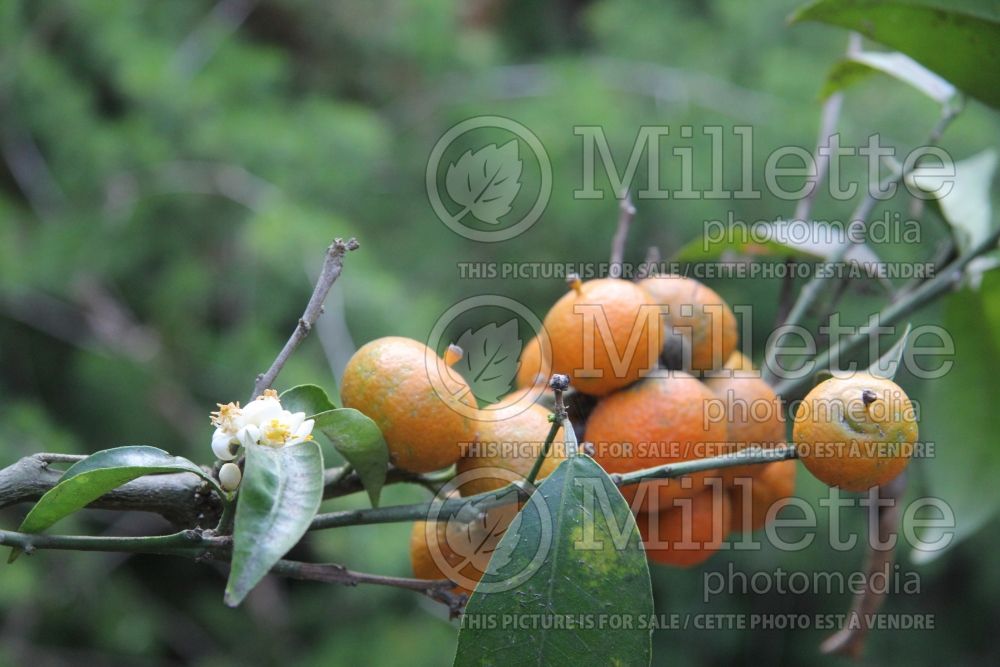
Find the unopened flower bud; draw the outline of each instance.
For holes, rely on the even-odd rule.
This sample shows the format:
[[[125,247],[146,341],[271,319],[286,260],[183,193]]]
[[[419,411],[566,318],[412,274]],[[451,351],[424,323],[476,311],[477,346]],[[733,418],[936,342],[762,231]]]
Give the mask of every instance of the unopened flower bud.
[[[222,488],[227,491],[235,491],[240,485],[242,477],[242,473],[238,465],[231,463],[226,463],[219,469],[219,478]]]

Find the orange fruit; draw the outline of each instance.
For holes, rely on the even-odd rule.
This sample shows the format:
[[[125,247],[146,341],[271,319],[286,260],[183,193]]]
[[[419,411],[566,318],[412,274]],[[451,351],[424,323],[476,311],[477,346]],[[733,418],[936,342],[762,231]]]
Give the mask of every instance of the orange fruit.
[[[356,409],[368,416],[378,425],[387,444],[392,463],[403,470],[420,473],[441,469],[454,464],[460,456],[462,444],[474,440],[475,427],[468,415],[474,413],[475,401],[468,384],[426,345],[415,340],[399,337],[387,337],[372,341],[361,347],[350,359],[344,372],[341,385],[341,397],[344,406]]]
[[[751,476],[741,480],[728,491],[732,503],[731,526],[734,531],[748,532],[762,528],[766,525],[767,514],[778,501],[791,497],[794,493],[797,465],[794,460],[785,460],[762,465],[752,466],[758,470]]]
[[[476,584],[486,571],[493,552],[518,511],[516,503],[493,508],[484,514],[483,518],[471,523],[461,523],[455,520],[436,522],[416,521],[412,527],[409,547],[413,577],[429,580],[449,579],[457,585],[451,590],[471,594]]]
[[[636,519],[648,560],[660,564],[681,567],[690,567],[705,561],[720,548],[728,531],[731,510],[729,494],[719,489],[706,488],[687,501],[679,501],[677,506],[669,508],[659,508],[647,513],[639,513]]]
[[[723,451],[728,436],[725,421],[706,419],[705,409],[716,397],[702,382],[682,371],[658,371],[631,386],[605,397],[598,402],[587,422],[584,439],[594,446],[594,458],[608,473],[624,473],[676,462],[719,455]],[[693,496],[701,490],[707,477],[719,475],[716,471],[706,471],[680,478],[649,480],[621,488],[623,495],[637,510],[669,506],[675,498]]]
[[[772,447],[784,444],[786,437],[786,422],[782,403],[770,385],[758,377],[734,377],[717,377],[707,378],[704,383],[718,398],[709,411],[711,419],[722,419],[726,422],[729,444],[725,453],[733,453],[749,446]],[[762,465],[748,465],[720,469],[725,484],[729,485],[737,476],[754,476]],[[737,359],[735,363],[744,363]]]
[[[536,336],[527,342],[522,351],[516,377],[516,387],[520,389],[531,387],[541,384],[547,385],[552,373],[551,350],[543,356],[541,339]]]
[[[568,375],[574,388],[582,393],[601,396],[632,383],[656,367],[662,340],[662,330],[652,298],[634,283],[618,279],[598,279],[582,283],[575,281],[572,289],[554,304],[544,319],[544,325],[552,344],[552,372]]]
[[[502,488],[516,479],[523,480],[531,470],[550,430],[549,411],[537,404],[526,405],[518,400],[519,396],[515,393],[484,413],[488,412],[488,421],[480,422],[478,439],[458,461],[457,472],[461,475],[478,469],[484,477],[472,478],[461,484],[460,493],[465,496],[496,490]],[[559,429],[540,470],[538,481],[550,474],[565,458],[563,431]],[[509,477],[501,472],[489,477],[489,470],[498,468],[515,474]]]
[[[676,368],[690,371],[706,371],[720,368],[738,345],[738,330],[736,318],[728,305],[716,292],[694,279],[678,276],[662,276],[643,279],[637,284],[651,294],[655,303],[662,307],[664,319],[664,343],[663,352],[668,368]]]
[[[739,377],[747,374],[752,371],[755,371],[751,359],[738,350],[734,350],[722,368],[733,371],[741,371],[736,375]]]
[[[900,474],[907,465],[918,436],[918,427],[913,406],[904,391],[891,380],[863,373],[847,378],[833,377],[814,387],[801,403],[795,415],[793,437],[803,464],[817,478],[827,484],[851,491],[865,491],[873,486],[885,484]]]

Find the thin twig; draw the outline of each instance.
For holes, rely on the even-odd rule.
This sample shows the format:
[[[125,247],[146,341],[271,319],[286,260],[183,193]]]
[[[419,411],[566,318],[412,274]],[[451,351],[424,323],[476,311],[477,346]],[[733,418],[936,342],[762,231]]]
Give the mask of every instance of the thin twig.
[[[325,262],[310,299],[292,334],[268,370],[257,377],[251,399],[252,400],[260,395],[271,386],[291,356],[309,333],[323,311],[323,304],[330,289],[341,273],[345,254],[358,248],[358,242],[352,238],[345,241],[337,237],[327,249]]]
[[[257,5],[256,0],[221,0],[212,9],[206,18],[202,20],[183,41],[170,60],[170,66],[185,81],[192,79],[206,64],[226,39],[236,32]]]
[[[831,264],[837,264],[843,261],[858,240],[864,238],[869,216],[878,201],[869,188],[864,197],[851,216],[849,226],[843,242],[831,254],[826,261]],[[803,287],[786,320],[775,327],[776,330],[783,327],[789,328],[800,324],[807,313],[813,306],[831,277],[824,273],[815,276]],[[959,112],[960,107],[946,104],[939,119],[929,134],[928,145],[936,144],[945,130]],[[779,336],[771,336],[772,344],[766,349],[762,372],[763,379],[773,383],[777,375],[775,371]],[[907,176],[908,172],[901,169],[896,173],[881,182],[880,187],[881,191],[893,184],[900,182]]]
[[[563,397],[564,391],[568,388],[569,378],[563,375],[555,375],[550,381],[550,386],[553,390],[555,403],[554,411],[551,417],[551,425],[541,450],[526,478],[526,486],[534,485],[557,434],[568,416]]]
[[[529,494],[521,484],[510,484],[504,488],[462,498],[454,498],[423,503],[364,509],[345,510],[316,515],[310,530],[320,530],[352,525],[364,525],[422,520],[446,520],[471,505],[481,511],[528,498]],[[658,466],[625,474],[612,474],[611,479],[618,486],[632,485],[648,479],[669,479],[703,471],[742,465],[764,464],[797,457],[794,446],[790,445],[777,448],[766,449],[750,447],[731,454]]]
[[[38,550],[61,550],[170,555],[199,559],[210,558],[225,561],[229,561],[232,537],[215,535],[198,530],[187,530],[163,536],[133,537],[102,537],[32,534],[0,530],[0,545],[16,547],[30,555]],[[318,564],[281,560],[270,570],[274,574],[299,579],[352,586],[370,584],[394,587],[422,592],[433,599],[446,603],[455,615],[465,604],[466,595],[452,591],[455,584],[448,580],[425,580],[372,574],[354,571],[337,564]]]
[[[794,214],[794,220],[808,221],[812,207],[830,164],[830,144],[838,124],[843,101],[843,92],[836,92],[827,98],[822,109],[820,127],[816,148],[813,155],[816,166],[816,174],[806,180],[813,186],[798,202]],[[825,153],[821,152],[822,147],[827,149]]]
[[[903,497],[906,486],[906,472],[878,489],[878,499],[889,502],[869,505],[869,542],[864,571],[866,576],[863,588],[855,596],[843,628],[824,641],[820,646],[820,652],[827,654],[842,655],[855,659],[861,656],[872,618],[882,606],[886,597],[885,587],[871,588],[875,576],[883,577],[887,571],[891,571],[895,555],[895,542],[889,547],[879,548],[889,543],[891,536],[896,535],[899,529]]]
[[[626,190],[619,201],[619,215],[616,230],[612,241],[609,270],[611,277],[621,277],[622,273],[625,249],[630,226],[636,213],[636,209],[629,194]],[[617,266],[617,274],[615,272]]]
[[[83,551],[172,554],[202,557],[209,554],[214,550],[227,548],[231,543],[231,537],[210,535],[200,530],[186,530],[167,535],[134,537],[82,536],[31,534],[12,531],[0,530],[0,545],[16,547],[29,554],[39,549]]]
[[[309,563],[285,560],[281,560],[272,569],[271,573],[294,579],[351,586],[366,584],[385,586],[420,592],[433,599],[447,604],[453,617],[458,616],[466,601],[466,594],[453,591],[455,584],[448,579],[430,580],[373,574],[349,570],[340,564],[324,563]]]
[[[657,268],[661,260],[661,254],[658,246],[652,245],[647,248],[647,252],[642,265],[636,276],[637,280],[645,278],[659,273]]]
[[[795,277],[792,268],[796,261],[792,258],[786,258],[784,262],[786,270],[782,282],[778,305],[778,309],[775,321],[775,329],[788,318],[794,299],[794,293]]]
[[[876,315],[874,319],[881,326],[890,326],[899,322],[916,310],[946,293],[960,283],[965,269],[972,260],[995,249],[1000,241],[1000,228],[994,230],[979,244],[960,256],[934,278],[924,283],[906,295],[891,303]],[[843,355],[849,354],[869,339],[870,333],[863,328],[852,335],[840,338],[835,344],[816,357],[812,362],[815,369],[819,370],[827,368],[832,358],[841,359]],[[811,373],[800,377],[785,380],[775,385],[775,391],[786,400],[796,398],[798,392],[812,381]]]

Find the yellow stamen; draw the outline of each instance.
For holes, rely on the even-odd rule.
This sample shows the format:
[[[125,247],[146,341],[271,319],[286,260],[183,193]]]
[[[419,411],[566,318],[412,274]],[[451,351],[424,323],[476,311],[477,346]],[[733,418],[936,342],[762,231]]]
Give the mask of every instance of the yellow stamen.
[[[290,430],[287,425],[279,419],[276,418],[269,421],[263,431],[263,438],[273,444],[284,444],[292,435]]]
[[[236,430],[235,420],[240,413],[240,407],[238,402],[232,403],[225,404],[217,404],[219,410],[210,413],[211,422],[214,426],[222,428],[225,430]]]

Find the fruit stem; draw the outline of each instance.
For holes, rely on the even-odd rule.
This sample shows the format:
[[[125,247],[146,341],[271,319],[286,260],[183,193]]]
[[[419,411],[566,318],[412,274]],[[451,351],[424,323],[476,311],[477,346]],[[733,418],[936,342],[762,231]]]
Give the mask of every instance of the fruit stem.
[[[579,275],[575,273],[572,273],[567,276],[566,283],[573,289],[578,296],[582,295],[582,281]]]
[[[443,360],[448,367],[452,367],[464,357],[464,352],[461,347],[453,343],[449,345],[444,355]]]
[[[556,435],[560,428],[564,428],[564,436],[568,442],[569,433],[574,433],[571,426],[566,431],[566,426],[569,422],[563,395],[565,390],[569,388],[569,379],[566,375],[556,374],[550,380],[549,385],[553,390],[555,402],[554,409],[551,417],[551,427],[541,450],[526,479],[526,486],[534,485],[545,459],[548,455]]]

